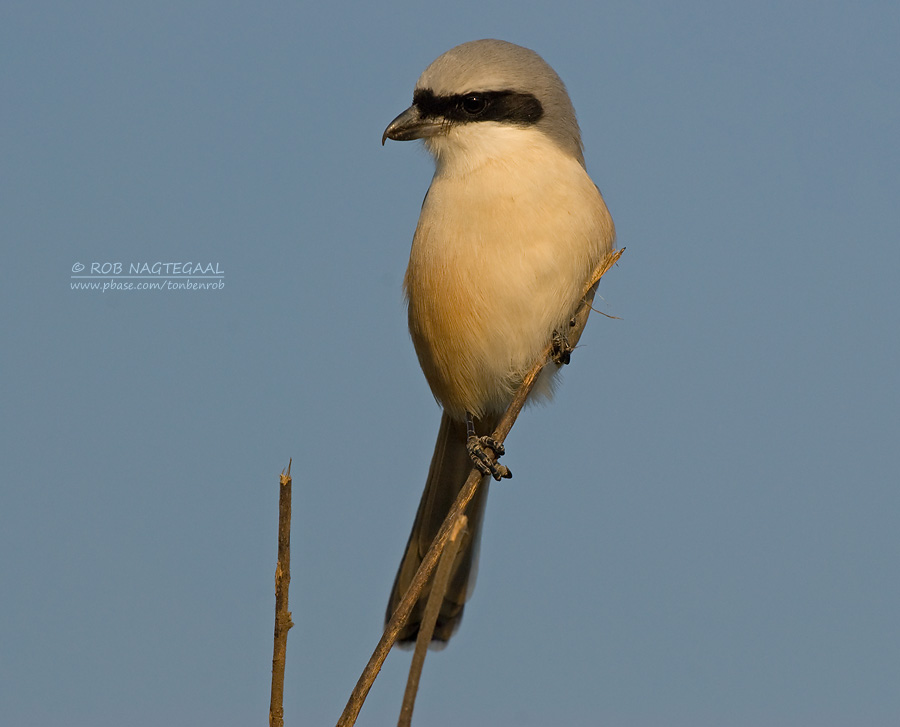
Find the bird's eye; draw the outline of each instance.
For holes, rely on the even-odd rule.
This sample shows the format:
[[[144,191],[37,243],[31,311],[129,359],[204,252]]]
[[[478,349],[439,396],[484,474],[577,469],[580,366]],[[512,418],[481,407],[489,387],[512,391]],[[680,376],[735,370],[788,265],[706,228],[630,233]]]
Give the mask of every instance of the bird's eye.
[[[484,111],[486,104],[486,99],[482,96],[478,94],[470,94],[465,96],[462,101],[462,107],[465,112],[470,115],[477,115]]]

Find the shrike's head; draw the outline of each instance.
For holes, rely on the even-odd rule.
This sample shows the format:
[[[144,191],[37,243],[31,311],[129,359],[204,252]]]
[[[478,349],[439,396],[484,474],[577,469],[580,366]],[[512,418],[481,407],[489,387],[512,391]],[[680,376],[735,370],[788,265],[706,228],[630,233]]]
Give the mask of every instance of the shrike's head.
[[[503,155],[513,148],[529,143],[529,139],[543,138],[584,164],[580,133],[573,107],[563,82],[551,67],[535,52],[505,41],[487,39],[465,43],[451,49],[436,59],[422,74],[415,86],[412,106],[395,118],[384,131],[382,143],[388,138],[399,141],[422,139],[439,164],[464,157],[468,164]]]

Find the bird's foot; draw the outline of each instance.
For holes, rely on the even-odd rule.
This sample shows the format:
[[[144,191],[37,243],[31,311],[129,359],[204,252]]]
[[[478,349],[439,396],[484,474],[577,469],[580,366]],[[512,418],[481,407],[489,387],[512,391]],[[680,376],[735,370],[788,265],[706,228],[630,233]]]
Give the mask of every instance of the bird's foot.
[[[467,436],[467,451],[475,466],[483,475],[489,475],[498,481],[502,479],[512,477],[511,471],[496,460],[505,453],[505,447],[500,443],[495,441],[492,437],[486,436],[479,437],[472,432]],[[489,455],[488,449],[494,456]]]
[[[569,343],[567,337],[562,333],[558,331],[554,331],[552,339],[552,345],[550,355],[553,362],[559,365],[568,365],[570,362],[570,356],[573,349]]]

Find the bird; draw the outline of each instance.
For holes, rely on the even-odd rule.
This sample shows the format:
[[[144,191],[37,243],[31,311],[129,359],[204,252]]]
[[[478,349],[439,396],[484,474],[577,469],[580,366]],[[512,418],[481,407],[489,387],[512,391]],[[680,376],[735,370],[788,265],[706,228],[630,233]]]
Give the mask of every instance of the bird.
[[[503,40],[485,39],[463,43],[443,53],[425,69],[414,86],[413,103],[385,128],[381,142],[421,140],[436,164],[414,234],[404,284],[410,334],[422,371],[442,411],[438,437],[412,530],[390,594],[386,617],[389,621],[474,465],[484,478],[467,511],[468,525],[459,548],[430,645],[441,649],[458,627],[473,587],[489,480],[512,476],[507,468],[495,461],[504,448],[489,437],[523,380],[551,341],[562,342],[560,355],[545,365],[529,401],[550,398],[556,373],[583,328],[589,307],[577,322],[573,317],[586,296],[590,305],[596,286],[584,296],[592,273],[613,248],[616,230],[602,195],[586,171],[580,130],[566,86],[550,65],[533,50]],[[419,634],[430,584],[419,598],[396,641],[408,646]]]

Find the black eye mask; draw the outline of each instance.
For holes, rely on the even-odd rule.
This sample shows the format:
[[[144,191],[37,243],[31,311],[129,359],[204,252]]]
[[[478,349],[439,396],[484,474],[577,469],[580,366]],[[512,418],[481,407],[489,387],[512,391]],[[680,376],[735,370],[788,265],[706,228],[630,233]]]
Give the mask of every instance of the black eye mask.
[[[543,117],[543,108],[539,100],[532,94],[512,91],[482,91],[443,96],[435,95],[429,88],[415,91],[413,101],[423,118],[441,117],[455,123],[486,121],[502,122],[519,125],[533,125]]]

